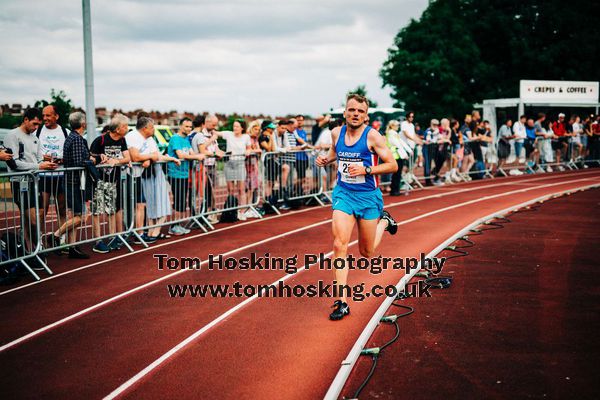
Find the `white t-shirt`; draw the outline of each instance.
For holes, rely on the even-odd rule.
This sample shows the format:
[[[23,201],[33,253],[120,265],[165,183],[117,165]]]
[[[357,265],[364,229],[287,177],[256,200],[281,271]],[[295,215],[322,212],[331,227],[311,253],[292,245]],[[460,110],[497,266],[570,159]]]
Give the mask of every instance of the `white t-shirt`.
[[[519,121],[513,124],[513,132],[515,136],[515,140],[518,142],[523,142],[527,135],[526,134],[526,129],[524,125]]]
[[[414,124],[409,122],[406,120],[401,123],[401,127],[400,129],[402,133],[400,136],[403,141],[410,146],[411,150],[415,148],[416,144],[414,141],[404,134],[404,132],[408,132],[409,134],[416,135],[415,131]]]
[[[249,134],[243,134],[239,136],[235,136],[234,132],[228,131],[222,131],[222,136],[226,141],[227,145],[227,149],[226,151],[231,153],[231,155],[245,155],[246,147],[251,145],[251,140]]]
[[[57,127],[53,129],[49,129],[45,126],[43,126],[39,136],[38,159],[42,159],[44,155],[50,155],[56,158],[63,159],[63,150],[64,146],[65,138],[63,131],[60,125],[57,125]],[[34,131],[33,135],[37,134]]]
[[[39,136],[38,159],[41,161],[46,154],[58,159],[62,159],[65,139],[66,139],[63,131],[60,125],[57,125],[57,127],[53,129],[49,129],[45,126],[43,126]],[[40,173],[40,176],[63,176],[62,172],[59,173],[56,172],[52,173]],[[36,135],[37,131],[31,134]]]
[[[331,130],[326,128],[326,129],[322,130],[315,144],[317,146],[322,146],[331,147],[332,143],[332,137]],[[325,155],[329,152],[326,150],[320,150],[319,154],[324,155]]]
[[[130,132],[125,136],[128,149],[132,148],[136,148],[140,153],[145,155],[150,154],[156,152],[160,152],[153,137],[145,138],[143,136],[138,130],[134,130]],[[132,169],[132,177],[139,177],[142,175],[143,167],[139,166],[134,166]]]
[[[192,147],[196,152],[200,153],[200,145],[205,143],[212,135],[205,129],[201,130],[203,131],[197,133],[194,137],[192,141]],[[219,149],[217,141],[215,141],[208,145],[206,149],[210,152],[213,153]],[[214,166],[216,161],[214,157],[210,156],[210,157],[205,158],[204,163],[205,166]]]

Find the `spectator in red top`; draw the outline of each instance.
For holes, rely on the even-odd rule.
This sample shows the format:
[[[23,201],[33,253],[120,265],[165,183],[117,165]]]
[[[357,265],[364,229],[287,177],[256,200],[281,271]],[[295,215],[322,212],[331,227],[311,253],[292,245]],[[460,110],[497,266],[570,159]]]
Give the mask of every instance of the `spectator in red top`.
[[[559,165],[561,161],[561,157],[563,153],[567,149],[568,145],[567,128],[567,124],[565,121],[565,114],[561,112],[558,116],[558,120],[552,124],[552,130],[554,134],[558,139],[552,141],[552,147],[556,154],[556,160]]]

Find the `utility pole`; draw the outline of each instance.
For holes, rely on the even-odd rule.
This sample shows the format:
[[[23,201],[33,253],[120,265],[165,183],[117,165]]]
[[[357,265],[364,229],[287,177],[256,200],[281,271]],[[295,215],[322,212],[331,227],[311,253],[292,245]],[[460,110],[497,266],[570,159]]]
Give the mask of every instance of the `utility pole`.
[[[96,131],[96,120],[94,98],[93,64],[92,53],[91,19],[90,0],[82,0],[83,24],[84,63],[85,79],[86,116],[87,122],[87,138],[89,144],[97,137]]]

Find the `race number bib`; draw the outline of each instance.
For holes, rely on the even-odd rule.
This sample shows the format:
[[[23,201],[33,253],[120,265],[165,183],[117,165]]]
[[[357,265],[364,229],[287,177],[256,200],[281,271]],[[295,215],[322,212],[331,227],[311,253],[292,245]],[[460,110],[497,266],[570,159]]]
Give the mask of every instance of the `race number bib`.
[[[356,184],[365,183],[365,175],[355,176],[349,176],[349,167],[352,165],[363,166],[363,161],[344,161],[340,160],[338,163],[338,170],[340,174],[342,182],[350,184]]]

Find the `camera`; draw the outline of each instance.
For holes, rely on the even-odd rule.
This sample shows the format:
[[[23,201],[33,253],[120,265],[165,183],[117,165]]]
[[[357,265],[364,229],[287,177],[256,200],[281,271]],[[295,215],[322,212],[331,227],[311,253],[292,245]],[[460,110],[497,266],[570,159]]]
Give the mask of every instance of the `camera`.
[[[6,161],[7,166],[12,170],[16,170],[17,169],[17,165],[15,160],[13,159],[11,159]],[[9,154],[13,154],[12,149],[3,147],[4,146],[0,146],[0,150],[4,150],[5,152]]]

